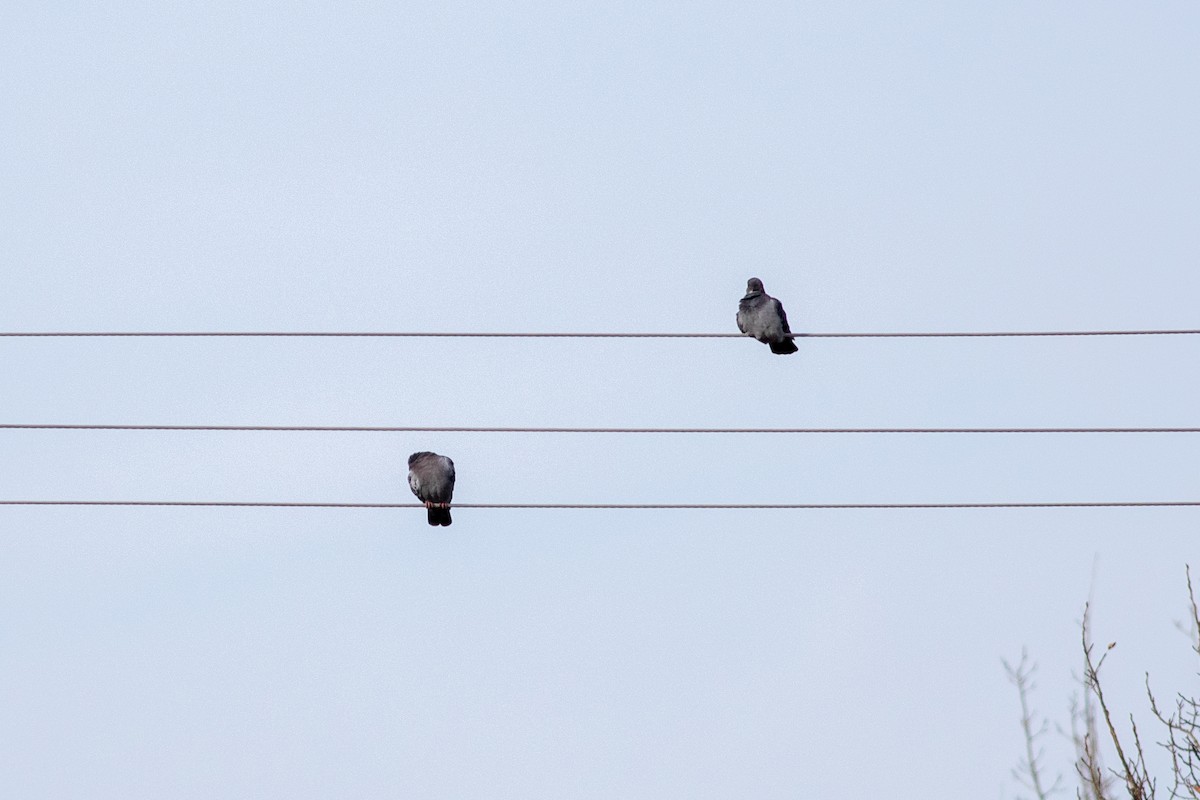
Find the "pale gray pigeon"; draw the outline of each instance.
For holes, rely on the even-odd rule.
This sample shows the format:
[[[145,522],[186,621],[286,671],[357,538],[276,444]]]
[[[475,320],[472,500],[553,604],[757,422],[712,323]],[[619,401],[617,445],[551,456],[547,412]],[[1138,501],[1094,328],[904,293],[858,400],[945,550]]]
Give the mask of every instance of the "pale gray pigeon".
[[[769,345],[771,352],[778,354],[790,354],[796,352],[798,348],[793,339],[784,310],[780,301],[766,294],[761,280],[757,278],[748,279],[746,295],[740,300],[736,319],[739,329],[744,333],[760,341]]]
[[[455,469],[451,458],[426,451],[412,453],[408,460],[409,471],[408,476],[409,485],[414,495],[425,504],[428,512],[428,523],[432,526],[451,526],[450,502],[452,497],[455,480]]]

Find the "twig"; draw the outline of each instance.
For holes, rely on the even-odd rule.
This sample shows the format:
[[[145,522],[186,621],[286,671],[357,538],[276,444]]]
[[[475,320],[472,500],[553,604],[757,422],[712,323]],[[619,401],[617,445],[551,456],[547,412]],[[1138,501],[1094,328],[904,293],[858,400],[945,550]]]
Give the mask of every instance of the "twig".
[[[1061,789],[1062,776],[1058,775],[1052,785],[1047,789],[1043,787],[1039,764],[1043,752],[1041,748],[1035,748],[1036,740],[1046,732],[1049,726],[1048,721],[1044,719],[1035,731],[1034,726],[1034,715],[1028,704],[1028,694],[1034,689],[1033,678],[1037,668],[1037,664],[1028,664],[1028,652],[1023,649],[1021,658],[1015,668],[1006,661],[1002,661],[1010,681],[1017,687],[1022,711],[1021,724],[1025,740],[1026,756],[1013,771],[1014,777],[1021,783],[1034,791],[1037,800],[1046,800]]]

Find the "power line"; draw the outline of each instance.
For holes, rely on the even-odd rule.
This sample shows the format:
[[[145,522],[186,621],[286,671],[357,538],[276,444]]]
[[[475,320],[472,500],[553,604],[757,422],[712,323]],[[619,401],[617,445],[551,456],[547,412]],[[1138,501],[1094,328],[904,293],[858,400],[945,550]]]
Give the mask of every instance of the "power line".
[[[644,503],[639,504],[601,503],[454,503],[454,509],[526,509],[549,510],[577,509],[588,510],[893,510],[969,509],[1134,508],[1200,507],[1200,501],[1069,501],[1063,502],[887,503],[688,504]],[[100,500],[0,500],[0,506],[169,507],[234,508],[365,509],[398,509],[425,508],[419,503],[264,502],[258,501],[122,501]]]
[[[155,331],[140,332],[126,331],[76,332],[57,331],[53,332],[0,332],[0,337],[19,338],[567,338],[571,339],[610,338],[680,339],[687,338],[747,338],[741,333],[664,333],[550,332],[348,332],[326,331]],[[793,338],[919,338],[1046,337],[1153,336],[1200,335],[1200,329],[1144,329],[1138,330],[1022,331],[960,332],[817,332],[792,334]]]
[[[1159,434],[1200,433],[1200,427],[744,427],[684,427],[668,428],[646,427],[498,427],[476,426],[341,426],[233,425],[101,424],[0,424],[0,430],[132,431],[179,432],[254,432],[423,433],[648,434],[1008,434]]]

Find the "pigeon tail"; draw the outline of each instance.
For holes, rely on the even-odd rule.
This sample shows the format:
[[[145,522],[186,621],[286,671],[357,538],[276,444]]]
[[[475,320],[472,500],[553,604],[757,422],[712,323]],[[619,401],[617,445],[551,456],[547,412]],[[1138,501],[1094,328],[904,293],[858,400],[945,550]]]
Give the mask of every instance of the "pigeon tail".
[[[787,338],[776,342],[770,342],[769,345],[771,352],[777,354],[791,354],[797,352],[798,348],[792,338]]]
[[[449,526],[452,522],[450,508],[429,507],[428,510],[428,524],[432,526]]]

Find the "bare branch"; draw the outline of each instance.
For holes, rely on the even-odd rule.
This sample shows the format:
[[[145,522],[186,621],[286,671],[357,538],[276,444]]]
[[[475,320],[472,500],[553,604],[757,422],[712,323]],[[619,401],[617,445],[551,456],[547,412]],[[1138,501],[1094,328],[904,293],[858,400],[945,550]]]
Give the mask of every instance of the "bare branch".
[[[1084,687],[1081,704],[1078,697],[1071,698],[1071,736],[1076,752],[1075,769],[1080,782],[1076,797],[1080,800],[1109,800],[1111,779],[1103,764],[1097,745],[1098,731],[1095,708],[1086,677],[1075,676]],[[1085,646],[1089,638],[1090,614],[1090,600],[1085,606],[1081,624]]]
[[[1190,573],[1190,565],[1186,565],[1185,569],[1190,602],[1192,611],[1193,633],[1195,640],[1193,648],[1196,653],[1200,656],[1200,607],[1198,607],[1195,593],[1193,589]]]
[[[1140,743],[1132,761],[1127,756],[1111,717],[1111,713],[1103,693],[1103,689],[1099,677],[1099,670],[1108,654],[1115,646],[1115,642],[1109,644],[1103,656],[1097,661],[1093,660],[1092,654],[1094,646],[1090,641],[1088,621],[1090,603],[1085,608],[1082,630],[1082,643],[1085,660],[1084,680],[1086,689],[1091,691],[1095,695],[1115,749],[1121,769],[1112,772],[1124,782],[1132,800],[1150,800],[1153,796],[1153,785],[1148,782],[1144,773],[1139,771]]]
[[[1089,598],[1080,621],[1081,641],[1084,658],[1082,676],[1076,676],[1084,688],[1082,694],[1071,697],[1069,736],[1075,748],[1076,796],[1079,800],[1114,800],[1114,787],[1120,782],[1130,800],[1155,800],[1158,781],[1149,774],[1142,734],[1132,713],[1129,717],[1130,728],[1127,734],[1118,731],[1100,676],[1105,661],[1116,645],[1114,641],[1098,652],[1091,635],[1091,602]],[[1152,716],[1166,731],[1165,741],[1158,742],[1171,758],[1171,800],[1200,800],[1200,696],[1176,693],[1174,706],[1161,704],[1154,694],[1148,672],[1144,682]],[[1048,723],[1029,708],[1036,668],[1024,651],[1016,666],[1003,662],[1010,681],[1017,687],[1021,705],[1021,723],[1025,738],[1025,757],[1012,772],[1020,783],[1035,793],[1037,800],[1044,800],[1060,790],[1061,775],[1048,789],[1043,782],[1044,769],[1038,739],[1047,731]],[[1186,571],[1190,620],[1177,626],[1188,635],[1191,649],[1200,656],[1200,609],[1189,567]],[[1104,739],[1112,742],[1117,768],[1105,768],[1101,753]],[[1108,736],[1099,735],[1101,717]]]
[[[1168,715],[1161,709],[1151,689],[1148,673],[1146,679],[1146,690],[1153,715],[1167,729],[1167,740],[1159,743],[1168,753],[1171,759],[1173,784],[1171,790],[1171,800],[1200,800],[1200,700],[1180,693],[1176,695],[1175,709]],[[1191,630],[1186,632],[1193,641],[1192,648],[1200,655],[1200,616],[1188,566],[1187,577],[1191,616]]]
[[[1075,769],[1080,781],[1080,786],[1077,790],[1078,800],[1108,800],[1111,780],[1103,766],[1099,753],[1095,746],[1097,740],[1095,711],[1091,701],[1089,692],[1085,692],[1082,707],[1077,698],[1072,700],[1071,717],[1071,737],[1075,745],[1076,753]]]
[[[1047,732],[1050,723],[1044,718],[1035,726],[1034,713],[1029,709],[1028,696],[1034,687],[1033,678],[1038,665],[1029,663],[1027,651],[1023,648],[1020,660],[1015,668],[1003,659],[1003,665],[1010,681],[1017,687],[1022,711],[1021,724],[1025,740],[1026,756],[1013,771],[1014,778],[1033,791],[1037,800],[1046,800],[1061,789],[1062,775],[1057,776],[1049,789],[1043,786],[1039,763],[1042,752],[1035,741]]]

